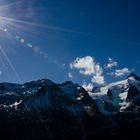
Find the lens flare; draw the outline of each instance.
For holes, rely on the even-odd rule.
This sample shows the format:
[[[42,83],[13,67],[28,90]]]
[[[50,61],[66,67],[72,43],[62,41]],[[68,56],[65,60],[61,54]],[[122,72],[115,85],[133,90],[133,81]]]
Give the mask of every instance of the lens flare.
[[[90,34],[77,31],[63,28],[64,27],[60,27],[44,24],[40,24],[32,21],[31,19],[36,17],[33,17],[34,15],[33,11],[35,11],[35,9],[33,9],[29,3],[33,3],[30,1],[21,0],[17,2],[8,3],[10,2],[8,2],[2,3],[0,7],[0,31],[6,35],[7,35],[7,42],[10,42],[12,39],[12,43],[13,42],[19,43],[19,46],[23,46],[32,50],[33,53],[37,54],[43,58],[48,60],[60,67],[61,67],[64,65],[59,62],[55,60],[50,56],[49,57],[48,53],[41,49],[41,47],[35,44],[27,38],[24,37],[24,34],[27,33],[31,35],[38,36],[42,31],[43,33],[42,29],[54,30],[54,31],[71,33],[75,34],[82,35],[90,36]],[[20,77],[18,73],[8,55],[8,53],[6,53],[5,48],[7,46],[3,46],[0,44],[1,45],[0,49],[1,55],[0,57],[4,57],[6,61],[10,68],[14,73],[13,77],[17,77],[17,78],[20,82]],[[2,64],[1,64],[4,70],[4,71],[8,71],[7,68],[3,62]],[[39,28],[42,30],[34,30],[34,28]],[[24,14],[27,12],[28,10],[28,14]],[[7,75],[12,75],[8,73]],[[2,58],[1,61],[3,60]]]

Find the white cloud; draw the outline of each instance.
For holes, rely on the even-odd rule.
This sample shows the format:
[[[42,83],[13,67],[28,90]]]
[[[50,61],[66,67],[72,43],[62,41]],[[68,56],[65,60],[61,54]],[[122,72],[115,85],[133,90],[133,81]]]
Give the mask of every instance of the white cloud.
[[[70,67],[71,69],[74,68],[81,70],[79,72],[84,75],[90,75],[94,74],[95,70],[94,69],[94,59],[90,56],[85,56],[87,57],[79,58],[79,57],[75,59],[75,61],[70,64]]]
[[[121,69],[115,70],[115,73],[114,73],[116,77],[124,76],[130,74],[131,72],[128,68],[125,68]]]
[[[103,74],[103,70],[100,65],[100,64],[95,62],[93,57],[89,56],[85,56],[87,57],[79,58],[79,57],[75,59],[71,64],[70,62],[70,67],[71,69],[75,68],[75,69],[79,70],[79,72],[83,75],[87,75],[85,76],[89,75],[87,76],[92,76],[91,80],[93,83],[100,84],[104,84],[105,80],[104,81],[104,76],[101,74]]]
[[[100,85],[103,85],[105,83],[104,76],[101,74],[103,74],[103,70],[99,64],[96,64],[95,67],[95,76],[94,74],[91,80],[91,82],[96,83]]]
[[[68,76],[72,81],[73,77],[73,76],[71,72],[70,73],[69,71]]]
[[[93,84],[92,83],[88,83],[88,85],[85,81],[82,86],[86,91],[92,91],[93,89]]]
[[[104,76],[98,75],[96,75],[92,77],[91,81],[94,83],[96,83],[100,85],[103,85],[105,82]]]
[[[112,69],[110,68],[115,67],[119,64],[112,58],[108,58],[108,62],[105,66],[106,69]]]
[[[103,70],[99,64],[95,64],[95,74],[97,75],[101,75],[103,72]]]

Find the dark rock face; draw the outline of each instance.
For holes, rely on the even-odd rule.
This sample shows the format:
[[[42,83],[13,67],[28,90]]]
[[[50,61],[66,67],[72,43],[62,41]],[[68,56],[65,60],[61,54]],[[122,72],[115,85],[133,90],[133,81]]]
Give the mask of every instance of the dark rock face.
[[[104,120],[95,103],[85,90],[81,87],[75,84],[68,82],[64,84],[60,85],[61,84],[56,84],[48,80],[41,80],[37,81],[33,81],[19,86],[14,85],[14,89],[10,83],[10,88],[8,83],[2,87],[4,84],[0,85],[1,89],[0,102],[1,103],[0,108],[0,134],[4,139],[19,140],[29,140],[33,139],[38,140],[59,140],[57,139],[63,140],[67,139],[70,140],[74,139],[81,140],[87,139],[89,125],[93,127],[96,126],[96,129],[98,129],[98,123]]]
[[[9,115],[9,112],[4,111],[0,111],[0,113],[3,115],[0,115],[0,132],[1,136],[5,139],[19,140],[22,139],[26,140],[35,139],[39,140],[46,139],[50,140],[53,139],[62,139],[62,140],[66,138],[70,139],[74,139],[75,138],[80,140],[81,139],[82,140],[85,135],[80,122],[76,117],[69,112],[67,112],[64,110],[52,110],[49,112],[43,112],[43,111],[36,113],[38,112],[22,112],[22,113],[17,111],[13,113],[13,111]]]
[[[140,128],[140,112],[135,112],[134,110],[132,111],[129,110],[129,111],[122,112],[117,114],[114,116],[113,117],[115,118],[113,118],[116,123],[115,129],[116,128],[117,128],[115,132],[116,138],[119,137],[122,139],[127,139],[129,140],[138,139],[140,136],[139,132]]]
[[[130,105],[121,112],[116,111],[120,109],[115,109],[110,102],[104,102],[106,110],[117,112],[114,114],[110,115],[106,115],[100,112],[98,107],[96,103],[82,87],[78,85],[71,82],[66,82],[62,84],[56,84],[49,80],[44,79],[42,80],[34,81],[26,83],[22,85],[5,83],[0,84],[0,134],[1,138],[9,140],[32,140],[30,139],[39,140],[76,140],[97,140],[104,139],[113,140],[111,139],[130,140],[135,139],[140,136],[139,129],[140,131],[140,104],[139,91],[137,87],[138,85],[135,88],[135,85],[131,85],[128,91],[127,101],[130,101]],[[108,90],[107,96],[113,101],[114,95],[116,88],[111,88],[111,90]],[[117,91],[123,92],[123,86],[118,85]],[[124,88],[128,88],[126,85]],[[121,90],[118,88],[122,88]]]
[[[140,91],[134,86],[130,86],[129,91],[128,89],[128,93],[127,100],[130,101],[134,99],[134,97],[140,94]]]

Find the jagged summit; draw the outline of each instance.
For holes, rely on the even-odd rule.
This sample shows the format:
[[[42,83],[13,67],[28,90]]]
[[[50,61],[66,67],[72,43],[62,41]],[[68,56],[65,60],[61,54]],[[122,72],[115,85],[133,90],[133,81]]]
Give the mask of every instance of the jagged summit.
[[[138,76],[135,75],[137,74],[131,73],[126,80],[119,81],[117,82],[111,83],[98,89],[98,91],[94,92],[94,90],[91,92],[89,92],[90,96],[95,100],[101,112],[102,112],[107,115],[109,115],[127,110],[132,105],[132,101],[134,105],[134,103],[140,96],[140,80]]]
[[[85,106],[90,106],[92,103],[95,107],[96,106],[95,103],[88,94],[82,87],[77,84],[75,84],[70,81],[68,81],[62,84],[57,84],[47,79],[43,79],[41,80],[34,81],[23,83],[25,84],[19,84],[1,83],[0,86],[0,101],[1,107],[13,108],[14,109],[27,110],[46,109],[46,108],[49,109],[49,107],[54,107],[54,109],[57,105],[65,107],[72,111],[74,108],[74,106],[80,106],[78,107],[86,111]],[[71,102],[73,102],[73,106],[72,107]]]

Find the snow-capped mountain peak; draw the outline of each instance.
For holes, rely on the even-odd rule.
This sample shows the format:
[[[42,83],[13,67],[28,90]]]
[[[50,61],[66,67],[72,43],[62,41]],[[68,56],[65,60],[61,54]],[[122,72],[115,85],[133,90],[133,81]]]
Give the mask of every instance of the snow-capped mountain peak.
[[[108,84],[108,85],[101,87],[99,91],[94,93],[95,92],[89,92],[89,94],[96,102],[101,112],[107,115],[110,115],[115,113],[120,112],[126,109],[130,106],[131,102],[135,100],[135,99],[140,97],[140,81],[139,77],[138,77],[134,74],[130,74],[126,80],[124,80]],[[132,98],[132,91],[131,92],[132,86],[134,90],[135,88],[136,96],[135,94]]]

